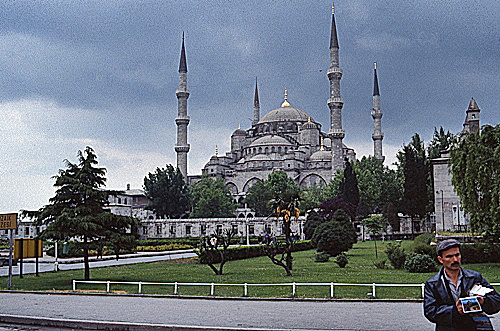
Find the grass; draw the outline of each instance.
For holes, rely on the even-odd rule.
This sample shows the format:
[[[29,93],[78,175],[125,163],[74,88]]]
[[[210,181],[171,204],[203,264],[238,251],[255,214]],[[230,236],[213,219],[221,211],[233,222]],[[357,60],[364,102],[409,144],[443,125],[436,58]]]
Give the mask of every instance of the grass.
[[[376,259],[373,242],[359,242],[348,252],[349,262],[346,268],[339,268],[332,257],[328,263],[314,263],[314,250],[295,252],[292,273],[293,277],[286,277],[283,269],[272,264],[268,257],[264,257],[228,262],[224,268],[224,275],[217,276],[205,265],[198,264],[194,259],[175,263],[170,261],[91,269],[91,280],[100,280],[156,282],[239,283],[289,283],[293,282],[304,283],[330,282],[343,283],[386,283],[419,284],[424,282],[434,273],[412,274],[403,270],[385,269],[377,269],[373,263]],[[43,273],[38,277],[29,274],[22,279],[13,277],[13,290],[72,290],[72,279],[83,279],[83,270]],[[377,298],[420,298],[421,288],[396,288],[377,288]],[[281,287],[249,287],[249,297],[291,297],[291,286]],[[500,282],[500,263],[487,263],[463,266],[481,272],[485,278],[491,282]],[[296,297],[329,298],[331,288],[327,286],[298,286]],[[367,298],[367,293],[371,291],[371,287],[335,287],[335,298]],[[210,295],[210,286],[179,286],[179,295]],[[243,295],[243,287],[217,286],[215,290],[215,296],[233,296],[238,297]],[[146,286],[141,289],[143,294],[173,294],[173,286]],[[112,285],[110,290],[137,293],[137,285]],[[106,290],[105,284],[78,284],[78,288],[84,290]],[[377,242],[379,259],[385,258],[384,250],[388,242]],[[7,289],[7,277],[1,277],[0,288]],[[407,241],[402,243],[407,250],[412,243]]]

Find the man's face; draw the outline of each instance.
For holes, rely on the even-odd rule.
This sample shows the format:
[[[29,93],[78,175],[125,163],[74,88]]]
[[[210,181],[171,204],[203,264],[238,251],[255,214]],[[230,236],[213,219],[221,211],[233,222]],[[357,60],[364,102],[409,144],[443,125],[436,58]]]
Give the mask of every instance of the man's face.
[[[441,256],[438,256],[438,260],[442,265],[443,263],[444,268],[448,270],[453,271],[459,270],[461,263],[461,256],[460,251],[458,247],[453,247],[446,250],[441,253]]]

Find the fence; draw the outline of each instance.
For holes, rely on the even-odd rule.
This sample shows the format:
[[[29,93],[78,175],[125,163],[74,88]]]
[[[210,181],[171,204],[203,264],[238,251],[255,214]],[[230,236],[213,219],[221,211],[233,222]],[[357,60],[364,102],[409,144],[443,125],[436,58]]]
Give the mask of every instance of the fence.
[[[179,286],[205,286],[210,287],[210,295],[215,296],[215,287],[243,287],[243,296],[248,296],[248,287],[255,287],[278,286],[290,286],[292,298],[296,296],[296,290],[298,286],[322,286],[329,287],[330,293],[330,297],[334,299],[335,291],[335,287],[348,286],[352,286],[371,287],[371,293],[368,294],[373,298],[376,298],[376,287],[421,287],[421,296],[424,297],[424,284],[378,284],[374,283],[368,284],[338,283],[331,282],[329,283],[298,283],[294,282],[290,283],[266,284],[245,283],[241,284],[215,283],[192,283],[170,282],[129,282],[107,281],[89,281],[73,280],[73,291],[76,291],[76,283],[87,284],[106,284],[106,292],[109,293],[112,284],[133,285],[138,285],[138,293],[141,294],[143,285],[152,286],[173,286],[174,288],[173,294],[178,296],[179,290]],[[491,286],[500,286],[500,283],[492,283]]]

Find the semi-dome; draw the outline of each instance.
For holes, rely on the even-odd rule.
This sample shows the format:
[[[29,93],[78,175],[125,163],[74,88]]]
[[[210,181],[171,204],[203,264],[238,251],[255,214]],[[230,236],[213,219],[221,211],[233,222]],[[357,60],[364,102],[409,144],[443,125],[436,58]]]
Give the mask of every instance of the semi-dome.
[[[257,155],[256,155],[252,157],[251,157],[249,161],[267,161],[272,159],[267,155],[263,154],[259,154]]]
[[[257,139],[250,144],[249,147],[253,147],[267,145],[294,145],[291,143],[286,139],[280,136],[276,135],[267,135]]]
[[[307,122],[310,116],[305,112],[297,108],[289,106],[291,107],[280,107],[272,110],[263,116],[259,123],[273,122],[284,121],[291,122],[296,121],[303,122]]]
[[[332,156],[331,152],[323,150],[319,150],[312,154],[310,158],[311,161],[327,161],[331,160]]]

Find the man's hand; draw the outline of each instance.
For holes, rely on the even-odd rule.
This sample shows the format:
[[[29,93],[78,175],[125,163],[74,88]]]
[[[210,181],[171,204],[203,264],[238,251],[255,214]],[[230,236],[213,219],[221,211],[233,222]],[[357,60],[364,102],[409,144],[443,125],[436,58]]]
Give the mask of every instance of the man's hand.
[[[461,303],[461,302],[460,298],[456,303],[457,311],[458,309],[459,314],[464,315],[465,315],[465,313],[463,309],[463,307]]]

